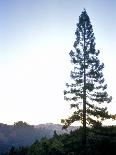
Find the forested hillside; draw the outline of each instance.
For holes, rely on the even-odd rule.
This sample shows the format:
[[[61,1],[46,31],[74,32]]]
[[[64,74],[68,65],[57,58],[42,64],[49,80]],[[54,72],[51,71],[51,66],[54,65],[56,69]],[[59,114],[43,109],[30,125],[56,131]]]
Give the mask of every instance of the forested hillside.
[[[30,147],[20,147],[18,148],[12,147],[9,152],[4,154],[5,155],[115,155],[116,153],[116,126],[110,126],[108,127],[91,128],[87,128],[87,142],[86,147],[83,146],[82,141],[82,128],[80,128],[76,130],[71,132],[70,134],[66,133],[62,135],[58,135],[55,131],[53,137],[49,139],[45,137],[40,140],[41,141],[36,140]]]
[[[35,126],[33,125],[29,125],[25,122],[20,121],[16,123],[13,124],[15,125],[10,125],[2,124],[1,122],[0,127],[0,152],[1,152],[5,151],[9,149],[13,146],[17,147],[22,146],[28,146],[32,144],[35,140],[39,140],[43,137],[51,138],[53,135],[55,130],[58,134],[60,134],[65,133],[75,129],[74,127],[71,127],[67,130],[62,130],[62,125],[54,124],[42,124]]]

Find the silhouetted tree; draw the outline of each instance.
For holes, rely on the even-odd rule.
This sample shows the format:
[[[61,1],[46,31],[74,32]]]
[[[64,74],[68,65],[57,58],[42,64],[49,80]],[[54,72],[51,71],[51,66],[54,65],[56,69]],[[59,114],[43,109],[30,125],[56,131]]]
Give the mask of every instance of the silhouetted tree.
[[[70,51],[71,62],[74,66],[74,70],[72,71],[71,72],[70,76],[73,80],[75,82],[70,84],[66,83],[67,88],[68,89],[64,91],[64,97],[66,101],[71,101],[71,108],[76,108],[76,110],[70,118],[61,120],[62,124],[63,122],[64,124],[65,129],[67,127],[71,124],[76,121],[81,121],[83,125],[83,143],[86,144],[86,123],[93,126],[97,126],[101,125],[101,124],[104,119],[108,119],[112,118],[115,119],[115,115],[108,114],[107,107],[100,103],[107,103],[111,102],[112,98],[111,95],[109,98],[107,91],[106,92],[107,87],[107,84],[104,84],[104,79],[102,71],[103,67],[104,69],[104,64],[99,62],[98,56],[100,52],[101,51],[95,49],[95,39],[92,26],[90,20],[90,19],[85,9],[81,14],[79,18],[79,20],[75,34],[76,36],[76,40],[74,44],[75,51]]]
[[[19,122],[14,122],[14,126],[20,127],[29,126],[29,124],[25,122],[21,121],[17,121]]]
[[[16,148],[12,146],[10,150],[8,155],[16,155],[17,153]]]

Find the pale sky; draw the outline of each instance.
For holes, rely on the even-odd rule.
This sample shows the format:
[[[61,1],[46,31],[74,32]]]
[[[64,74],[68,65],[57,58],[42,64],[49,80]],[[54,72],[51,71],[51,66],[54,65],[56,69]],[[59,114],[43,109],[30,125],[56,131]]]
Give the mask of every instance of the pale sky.
[[[70,107],[68,103],[64,101],[63,91],[65,88],[65,84],[70,78],[70,60],[69,53],[73,48],[73,44],[75,40],[75,36],[76,24],[80,15],[84,8],[86,8],[92,24],[96,39],[96,49],[100,49],[100,61],[105,63],[104,75],[108,88],[109,95],[112,95],[113,99],[109,106],[109,112],[116,113],[115,81],[116,77],[116,72],[115,68],[116,64],[116,29],[115,31],[116,23],[116,4],[115,0],[105,1],[107,0],[34,0],[0,0],[0,122],[3,123],[12,124],[17,121],[25,121],[30,124],[49,123],[49,122],[56,123],[60,123],[61,118],[66,118],[70,113]]]

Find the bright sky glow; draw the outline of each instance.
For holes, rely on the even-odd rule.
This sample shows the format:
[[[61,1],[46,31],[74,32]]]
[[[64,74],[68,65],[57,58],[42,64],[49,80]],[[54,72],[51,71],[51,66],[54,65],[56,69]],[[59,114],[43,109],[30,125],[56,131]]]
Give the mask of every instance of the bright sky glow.
[[[116,77],[116,72],[115,68],[116,64],[115,57],[116,59],[116,50],[115,46],[116,38],[116,33],[115,29],[116,21],[116,12],[115,8],[116,2],[112,0],[107,2],[103,0],[83,0],[34,0],[0,0],[0,122],[10,124],[20,120],[25,121],[31,124],[48,123],[46,122],[60,123],[60,119],[67,117],[70,113],[69,104],[64,101],[63,92],[65,88],[65,84],[69,78],[70,72],[70,58],[68,54],[72,48],[75,37],[76,23],[78,22],[78,18],[85,7],[91,20],[93,26],[96,39],[96,47],[101,50],[100,59],[105,64],[104,75],[108,88],[109,94],[113,96],[113,100],[109,107],[110,112],[116,113],[115,81]]]

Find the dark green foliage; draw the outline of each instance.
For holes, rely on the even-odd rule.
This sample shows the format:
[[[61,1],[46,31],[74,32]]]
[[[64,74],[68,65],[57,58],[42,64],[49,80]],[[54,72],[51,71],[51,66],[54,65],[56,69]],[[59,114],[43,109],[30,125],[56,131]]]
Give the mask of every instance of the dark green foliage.
[[[75,108],[76,109],[72,115],[72,116],[67,119],[64,119],[60,121],[64,124],[64,128],[66,128],[71,124],[76,121],[80,121],[83,125],[84,141],[85,144],[86,138],[86,124],[94,126],[101,126],[103,120],[113,118],[111,119],[116,119],[116,115],[112,115],[108,113],[107,109],[108,108],[104,106],[104,103],[110,103],[112,99],[112,97],[108,95],[107,90],[106,92],[107,86],[105,83],[104,77],[102,71],[104,67],[104,64],[100,62],[98,57],[100,52],[101,51],[95,49],[95,39],[92,26],[90,20],[90,19],[85,9],[81,14],[79,18],[79,20],[75,34],[76,36],[76,40],[74,43],[74,51],[70,51],[71,62],[74,66],[74,70],[72,70],[70,76],[73,81],[74,82],[70,84],[66,83],[67,88],[64,92],[64,99],[71,102],[71,108]]]
[[[15,147],[11,147],[10,152],[9,150],[9,155],[16,155],[17,153],[17,151]]]
[[[83,146],[82,141],[82,136],[83,128],[80,128],[75,131],[73,131],[69,134],[57,135],[57,133],[54,134],[53,138],[48,139],[46,138],[42,138],[40,141],[36,140],[30,147],[26,147],[14,148],[13,146],[9,152],[3,155],[115,155],[116,153],[116,126],[111,126],[111,127],[87,128],[87,142],[86,147]]]
[[[57,133],[61,133],[68,132],[74,128],[71,128],[67,131],[63,131],[62,128],[62,126],[57,124],[48,124],[40,125],[35,127],[26,123],[26,122],[19,121],[19,122],[14,123],[14,125],[10,125],[2,124],[1,122],[0,127],[0,153],[3,152],[7,151],[13,146],[17,147],[24,146],[30,146],[36,139],[39,140],[43,137],[45,137],[49,138],[53,136],[55,128],[57,131]]]
[[[39,140],[43,137],[51,138],[54,135],[66,133],[68,133],[72,130],[76,129],[76,127],[69,127],[68,130],[62,130],[62,125],[50,123],[37,125],[38,126],[30,125],[28,123],[21,121],[14,123],[14,125],[0,124],[0,153],[3,152],[5,152],[11,149],[12,145],[13,146],[17,148],[23,146],[30,146],[35,140]],[[53,131],[56,130],[56,132]]]
[[[58,138],[54,137],[50,139],[44,138],[42,138],[40,142],[38,141],[35,142],[30,148],[28,152],[29,155],[59,155],[63,153],[63,145],[59,138],[59,136],[56,137]]]

